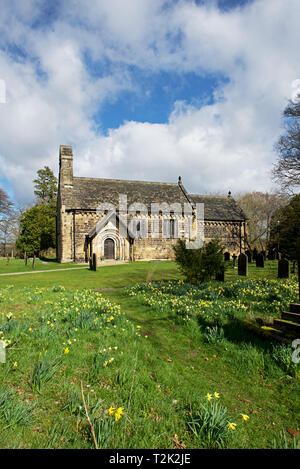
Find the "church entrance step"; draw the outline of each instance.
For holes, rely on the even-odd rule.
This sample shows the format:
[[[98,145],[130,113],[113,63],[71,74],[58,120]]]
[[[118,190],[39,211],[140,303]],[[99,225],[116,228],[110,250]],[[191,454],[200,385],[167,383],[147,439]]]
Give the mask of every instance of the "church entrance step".
[[[300,324],[300,314],[291,312],[284,312],[281,314],[281,318],[296,323]]]
[[[300,337],[300,324],[282,319],[274,319],[274,324],[275,328],[278,328],[284,331],[284,330],[294,333],[298,334],[298,337]]]
[[[300,303],[291,303],[290,306],[290,312],[297,314],[299,314],[300,316]]]

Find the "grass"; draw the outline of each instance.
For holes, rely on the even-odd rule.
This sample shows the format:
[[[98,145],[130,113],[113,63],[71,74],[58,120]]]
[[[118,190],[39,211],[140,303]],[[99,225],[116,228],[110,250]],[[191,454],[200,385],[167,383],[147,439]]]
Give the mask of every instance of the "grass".
[[[0,274],[4,274],[18,272],[29,272],[43,270],[61,269],[66,268],[74,267],[78,267],[81,265],[72,262],[63,264],[56,261],[52,259],[45,259],[45,260],[37,258],[35,262],[35,266],[33,269],[33,259],[29,258],[26,266],[24,259],[9,258],[9,262],[7,262],[7,258],[0,257]]]
[[[184,287],[183,298],[189,298],[189,288],[184,286],[175,264],[171,262],[140,263],[99,268],[96,273],[86,270],[58,272],[1,278],[0,303],[0,325],[1,337],[8,341],[6,364],[0,364],[0,448],[94,448],[95,443],[86,412],[87,411],[99,447],[120,448],[198,448],[223,446],[229,448],[268,448],[284,446],[295,447],[293,437],[299,438],[299,380],[291,373],[287,351],[256,336],[234,321],[234,314],[245,314],[243,309],[236,310],[236,302],[230,303],[224,321],[218,325],[211,323],[210,334],[192,310],[189,320],[183,322],[180,308],[170,301],[174,289],[164,293],[166,307],[161,310],[156,302],[151,304],[144,294],[130,295],[128,289],[120,288],[147,281],[176,281],[178,294]],[[1,393],[12,393],[14,405],[25,416],[23,420],[12,419],[13,425],[9,426],[7,418],[1,416]],[[275,308],[274,298],[265,291],[256,299]],[[32,385],[33,379],[41,368],[46,377],[39,388]],[[221,294],[213,302],[224,306],[233,300]],[[280,302],[286,293],[284,280],[277,283]],[[237,278],[235,269],[227,271],[228,285],[232,285]],[[267,271],[269,280],[276,277],[276,263],[271,263]],[[250,265],[251,278],[261,278],[262,270]],[[230,329],[226,321],[232,306],[233,316]],[[208,401],[206,395],[219,393],[219,399]],[[228,422],[236,423],[236,430],[229,431]],[[251,301],[245,296],[239,296],[242,303]],[[212,408],[217,404],[222,410],[218,421],[218,409]],[[221,436],[218,445],[213,435]],[[248,421],[243,421],[242,414],[249,416]],[[212,282],[212,288],[219,288],[219,284]],[[94,291],[103,288],[110,288],[105,291]],[[49,357],[42,365],[43,357]],[[85,410],[81,386],[86,406]]]
[[[41,288],[58,285],[63,285],[69,289],[86,288],[121,288],[141,282],[146,282],[158,280],[175,280],[183,278],[175,262],[171,261],[153,262],[130,262],[126,264],[99,267],[97,272],[90,271],[88,266],[82,269],[82,265],[73,263],[67,264],[61,264],[51,261],[49,266],[44,264],[44,270],[53,268],[57,268],[57,272],[42,273],[36,273],[31,277],[28,273],[27,275],[7,276],[0,277],[0,285],[4,286],[12,284],[19,287],[31,285],[37,288]],[[256,268],[255,263],[249,264],[249,274],[247,278],[277,278],[277,261],[265,261],[265,268]],[[229,261],[226,273],[226,280],[233,280],[239,278],[236,268],[233,268],[232,261]],[[0,262],[0,273],[12,273],[13,268],[13,264],[6,266],[6,260],[2,259]],[[68,268],[71,267],[81,267],[78,271],[74,270],[67,272],[65,271],[59,272],[59,268]],[[13,261],[19,266],[20,272],[24,269],[24,261],[16,259]],[[35,270],[41,270],[40,266]],[[28,271],[33,270],[29,266]]]

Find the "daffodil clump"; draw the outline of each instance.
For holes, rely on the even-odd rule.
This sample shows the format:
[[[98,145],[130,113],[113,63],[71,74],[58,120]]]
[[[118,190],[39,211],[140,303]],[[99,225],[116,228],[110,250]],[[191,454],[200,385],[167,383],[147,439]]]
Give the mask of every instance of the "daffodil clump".
[[[238,424],[233,422],[228,413],[227,408],[219,403],[220,395],[216,390],[215,392],[206,394],[204,403],[197,406],[197,407],[192,413],[191,418],[188,419],[187,424],[189,429],[197,440],[202,443],[203,447],[212,448],[226,448],[231,433],[237,430]],[[246,414],[241,413],[238,417],[241,421],[241,423],[247,422],[250,417]]]
[[[68,360],[67,355],[73,356],[74,345],[80,346],[81,337],[79,332],[100,331],[109,328],[121,333],[132,328],[121,313],[119,305],[109,302],[100,293],[89,290],[83,290],[72,292],[66,291],[64,287],[57,286],[50,289],[33,289],[27,288],[22,289],[22,296],[26,303],[35,303],[34,307],[39,312],[34,317],[25,312],[21,312],[17,314],[10,311],[0,312],[0,335],[1,345],[6,348],[13,347],[17,343],[21,350],[24,346],[42,351],[49,350],[56,356]],[[103,356],[102,369],[112,365],[115,359],[112,352],[117,350],[118,346],[107,346],[107,356]],[[6,354],[11,370],[22,370],[22,366],[18,359],[17,353],[12,354]],[[10,305],[10,300],[17,300],[13,297],[14,291],[10,286],[0,291],[0,301],[6,299],[6,303]],[[106,349],[102,349],[98,354],[103,354]]]
[[[150,306],[155,314],[163,314],[172,312],[180,321],[188,321],[193,317],[198,317],[199,321],[209,322],[213,324],[222,324],[230,316],[243,317],[250,316],[257,312],[272,315],[284,310],[292,302],[297,299],[297,283],[295,279],[285,280],[270,279],[254,280],[237,280],[225,283],[203,283],[197,287],[179,282],[154,282],[146,284],[138,284],[128,290],[130,296],[135,296],[144,304]]]

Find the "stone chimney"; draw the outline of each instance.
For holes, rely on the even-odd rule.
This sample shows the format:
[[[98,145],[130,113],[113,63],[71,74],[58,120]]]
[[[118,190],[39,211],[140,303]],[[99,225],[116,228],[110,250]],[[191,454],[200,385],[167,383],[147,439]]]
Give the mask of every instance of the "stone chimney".
[[[72,146],[62,145],[60,146],[59,161],[59,185],[64,186],[73,186],[73,155]]]

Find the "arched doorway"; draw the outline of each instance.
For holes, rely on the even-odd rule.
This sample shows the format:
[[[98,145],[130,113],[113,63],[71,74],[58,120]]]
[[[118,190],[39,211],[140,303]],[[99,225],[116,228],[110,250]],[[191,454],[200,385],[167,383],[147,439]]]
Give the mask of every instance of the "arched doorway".
[[[107,259],[115,259],[115,244],[113,240],[114,239],[108,238],[104,241],[104,258]]]

